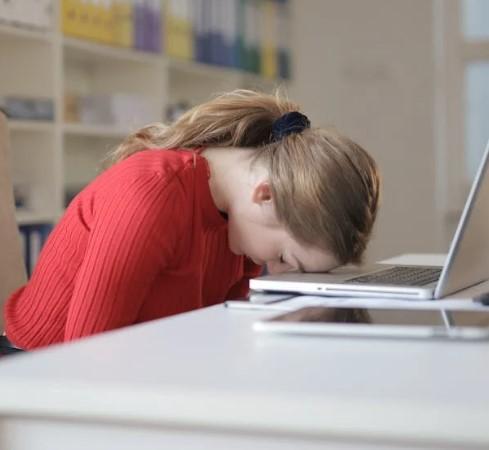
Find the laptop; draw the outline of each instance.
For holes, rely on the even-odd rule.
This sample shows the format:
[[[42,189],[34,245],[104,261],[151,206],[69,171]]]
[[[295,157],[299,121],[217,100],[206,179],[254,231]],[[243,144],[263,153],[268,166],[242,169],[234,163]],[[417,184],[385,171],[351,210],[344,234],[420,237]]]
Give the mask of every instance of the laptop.
[[[455,233],[451,243],[447,257],[443,266],[408,266],[377,264],[362,267],[344,266],[327,273],[301,273],[293,272],[262,276],[250,280],[250,290],[257,291],[288,292],[296,294],[359,297],[380,297],[418,300],[437,299],[441,298],[489,279],[489,182],[488,173],[489,145],[488,141]]]

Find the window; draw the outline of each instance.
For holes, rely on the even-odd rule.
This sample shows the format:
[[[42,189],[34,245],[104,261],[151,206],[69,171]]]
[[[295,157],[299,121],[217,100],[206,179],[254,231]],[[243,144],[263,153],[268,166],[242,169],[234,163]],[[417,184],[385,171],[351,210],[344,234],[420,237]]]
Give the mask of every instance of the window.
[[[465,174],[468,180],[473,179],[486,143],[489,138],[489,0],[463,0],[461,7],[462,19],[462,37],[464,81],[465,127],[464,133],[466,170]]]
[[[486,144],[489,137],[489,0],[433,0],[434,10],[435,97],[435,146],[437,162],[437,203],[440,213],[440,229],[443,234],[443,239],[448,243],[453,235]],[[489,204],[487,210],[489,215]]]
[[[465,69],[465,147],[467,178],[471,180],[474,177],[487,141],[489,138],[489,60],[482,62],[476,62],[468,64]]]
[[[467,40],[489,40],[489,1],[485,0],[463,0],[463,34]]]

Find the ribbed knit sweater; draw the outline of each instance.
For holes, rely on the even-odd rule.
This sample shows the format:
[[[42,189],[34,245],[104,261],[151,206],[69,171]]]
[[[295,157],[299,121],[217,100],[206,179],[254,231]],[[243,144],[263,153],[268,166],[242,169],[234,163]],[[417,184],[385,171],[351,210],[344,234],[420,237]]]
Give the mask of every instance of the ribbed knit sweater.
[[[24,349],[32,349],[175,314],[218,303],[228,298],[238,298],[247,294],[249,277],[257,275],[261,269],[245,257],[232,254],[227,242],[227,222],[214,205],[209,186],[209,169],[206,159],[193,152],[181,150],[149,150],[136,153],[102,173],[74,199],[46,242],[31,278],[27,284],[12,294],[5,306],[6,335],[13,343]]]

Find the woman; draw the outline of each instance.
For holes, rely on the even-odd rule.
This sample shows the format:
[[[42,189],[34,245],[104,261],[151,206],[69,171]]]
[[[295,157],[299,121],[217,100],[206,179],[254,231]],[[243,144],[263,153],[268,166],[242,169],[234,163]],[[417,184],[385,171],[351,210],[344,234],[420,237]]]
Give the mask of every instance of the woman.
[[[111,155],[112,165],[81,192],[72,202],[45,245],[30,281],[11,296],[5,306],[6,334],[10,342],[23,349],[32,349],[190,310],[247,295],[249,278],[258,275],[265,264],[271,273],[293,270],[327,271],[341,264],[360,261],[371,233],[377,211],[379,195],[379,178],[374,160],[357,144],[334,132],[313,128],[295,104],[279,97],[246,90],[238,90],[217,97],[190,110],[168,128],[158,124],[148,126],[129,136]]]

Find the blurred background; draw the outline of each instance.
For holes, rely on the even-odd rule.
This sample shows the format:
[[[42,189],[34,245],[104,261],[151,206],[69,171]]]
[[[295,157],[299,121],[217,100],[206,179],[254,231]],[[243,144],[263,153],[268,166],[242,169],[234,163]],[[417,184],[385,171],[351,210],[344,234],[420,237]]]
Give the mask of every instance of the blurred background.
[[[269,91],[281,86],[293,100],[299,102],[315,126],[333,126],[359,142],[378,160],[383,176],[383,201],[368,259],[374,260],[408,252],[446,252],[485,144],[489,136],[489,0],[0,0],[0,107],[9,114],[17,219],[23,235],[27,266],[32,270],[42,243],[72,197],[99,173],[104,155],[128,133],[149,122],[173,120],[186,109],[220,92],[244,86]]]

